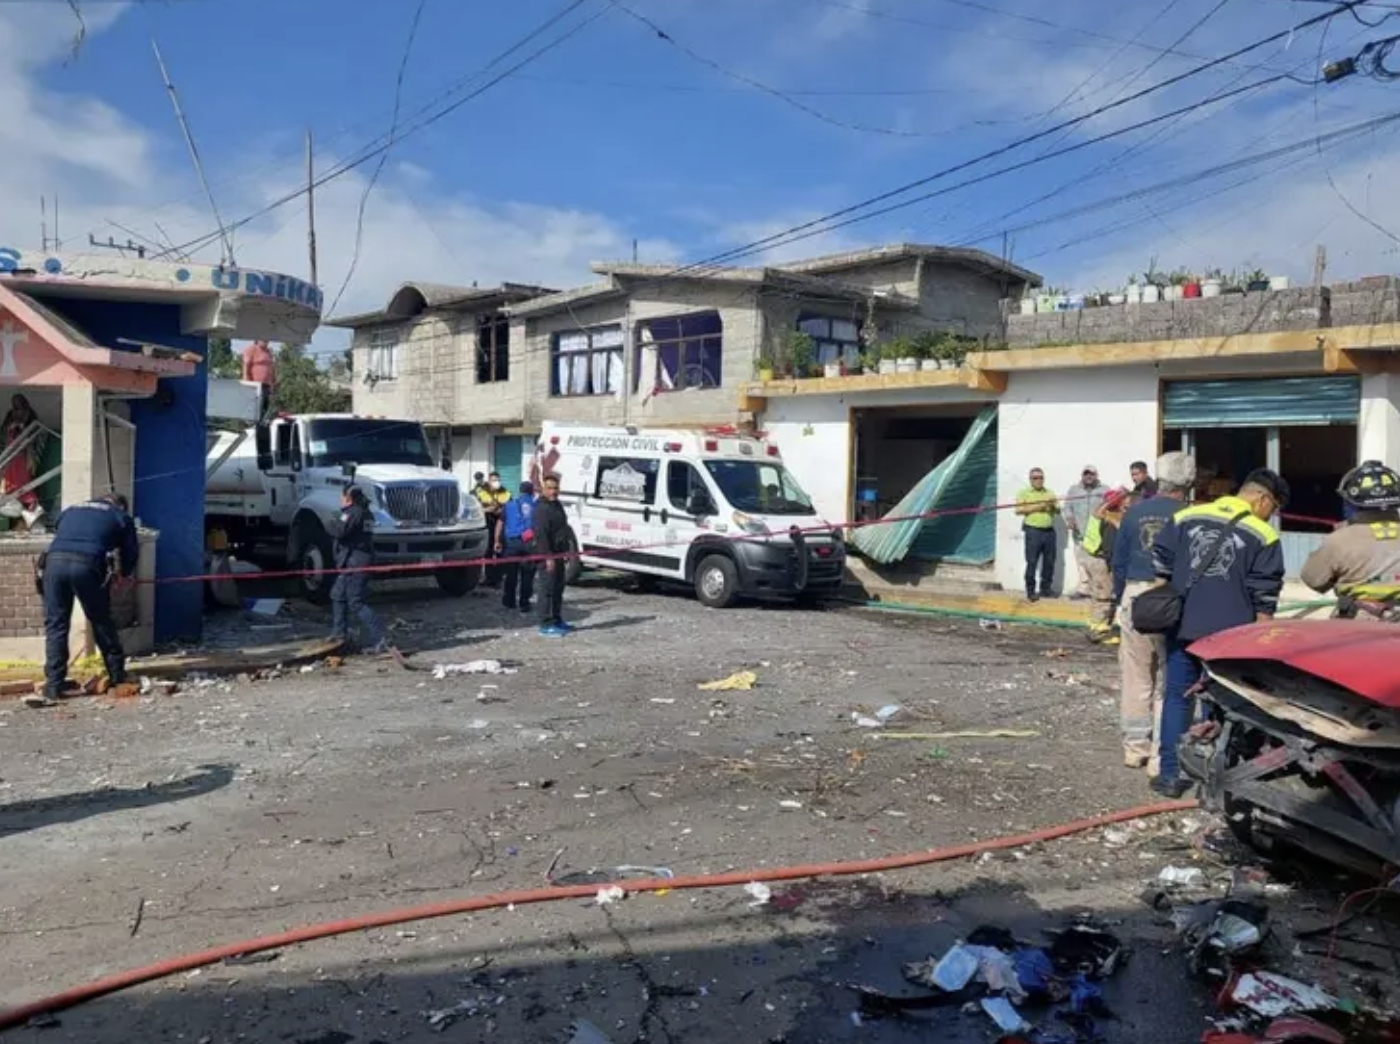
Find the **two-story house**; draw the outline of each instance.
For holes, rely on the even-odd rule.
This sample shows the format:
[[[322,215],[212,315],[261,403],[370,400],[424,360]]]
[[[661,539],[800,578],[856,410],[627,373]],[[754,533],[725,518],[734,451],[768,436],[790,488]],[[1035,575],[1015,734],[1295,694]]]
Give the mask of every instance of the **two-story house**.
[[[326,324],[354,330],[355,410],[365,414],[410,416],[450,436],[450,456],[460,473],[497,469],[508,483],[516,481],[533,432],[545,421],[688,427],[749,423],[754,419],[739,395],[762,367],[782,361],[799,333],[818,364],[852,363],[875,343],[928,330],[999,339],[1003,324],[1000,302],[1040,283],[1039,276],[979,250],[900,244],[768,267],[682,267],[628,263],[595,263],[598,283],[559,292],[511,284],[490,290],[411,283],[399,288],[384,311],[330,320]]]

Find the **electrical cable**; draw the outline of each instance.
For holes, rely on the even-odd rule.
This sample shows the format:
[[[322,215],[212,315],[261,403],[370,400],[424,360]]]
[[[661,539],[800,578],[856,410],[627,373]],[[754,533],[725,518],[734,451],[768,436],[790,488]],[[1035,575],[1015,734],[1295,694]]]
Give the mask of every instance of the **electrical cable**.
[[[73,1008],[92,1000],[143,984],[228,960],[364,930],[516,906],[597,897],[598,884],[526,889],[392,910],[311,925],[185,954],[107,977],[0,1012],[0,1031],[16,1028],[39,1016]],[[739,887],[752,883],[778,883],[818,877],[863,875],[924,866],[1052,841],[1124,822],[1199,808],[1196,800],[1181,800],[1134,807],[1023,833],[914,853],[843,862],[830,862],[648,880],[621,880],[612,885],[632,895],[654,892]]]
[[[386,145],[361,195],[357,213],[353,252],[345,277],[329,309],[333,314],[354,275],[361,255],[366,208],[371,194],[386,164],[397,135],[404,82],[413,47],[426,5],[426,0],[417,1],[395,80],[394,103]]]

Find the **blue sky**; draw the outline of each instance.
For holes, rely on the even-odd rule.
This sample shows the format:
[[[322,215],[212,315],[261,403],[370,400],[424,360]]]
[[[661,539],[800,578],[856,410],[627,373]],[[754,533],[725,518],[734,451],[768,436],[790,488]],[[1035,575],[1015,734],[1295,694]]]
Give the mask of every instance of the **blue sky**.
[[[698,260],[930,174],[1152,84],[1327,10],[1312,0],[1176,0],[1144,7],[1095,1],[1054,5],[1008,0],[625,0],[674,39],[671,45],[610,0],[586,0],[554,32],[600,15],[555,50],[394,149],[368,201],[358,262],[337,310],[376,308],[400,281],[587,283],[589,260],[630,255],[634,238],[643,260]],[[416,0],[153,0],[143,3],[76,0],[88,30],[75,58],[70,49],[77,22],[66,0],[0,0],[0,103],[10,115],[0,133],[8,161],[0,173],[0,241],[38,242],[38,195],[60,195],[64,240],[131,235],[184,243],[213,229],[150,53],[157,38],[191,120],[225,217],[245,216],[301,181],[303,130],[313,128],[321,170],[386,132]],[[1005,231],[1015,258],[1067,288],[1111,288],[1156,258],[1161,268],[1258,267],[1303,278],[1318,243],[1326,243],[1335,278],[1395,271],[1400,194],[1382,190],[1400,175],[1397,125],[1204,179],[1188,175],[1400,109],[1400,87],[1361,77],[1321,88],[1286,81],[1150,129],[760,256],[767,260],[893,240],[976,244],[999,252]],[[405,122],[565,6],[562,0],[426,0],[401,94]],[[1307,31],[995,161],[1015,163],[1284,71],[1311,79],[1319,64],[1400,29],[1400,16],[1373,30],[1343,15],[1326,32]],[[371,163],[323,188],[316,199],[323,282],[334,299],[347,273]],[[304,200],[240,229],[236,243],[241,263],[303,274],[306,267]],[[1394,12],[1373,2],[1370,20]]]

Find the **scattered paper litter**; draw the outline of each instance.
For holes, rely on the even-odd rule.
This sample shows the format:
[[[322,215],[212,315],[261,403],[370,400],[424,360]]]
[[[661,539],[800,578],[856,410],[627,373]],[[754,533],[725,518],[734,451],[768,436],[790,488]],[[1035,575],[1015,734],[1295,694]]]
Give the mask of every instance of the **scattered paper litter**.
[[[744,886],[744,892],[754,900],[747,905],[753,907],[765,906],[772,898],[772,892],[769,886],[761,882],[751,882]]]
[[[476,660],[462,663],[435,664],[432,669],[433,677],[437,680],[442,680],[450,676],[483,674],[506,675],[517,673],[515,669],[506,667],[498,660]]]
[[[750,691],[757,682],[757,675],[751,671],[741,671],[719,680],[699,684],[698,688],[703,691]]]
[[[878,728],[887,723],[901,711],[902,707],[896,703],[879,708],[873,715],[865,715],[858,712],[852,712],[852,720],[858,726],[864,728]]]
[[[627,894],[624,889],[616,885],[612,885],[599,890],[596,899],[597,905],[604,906],[620,902],[626,898]]]

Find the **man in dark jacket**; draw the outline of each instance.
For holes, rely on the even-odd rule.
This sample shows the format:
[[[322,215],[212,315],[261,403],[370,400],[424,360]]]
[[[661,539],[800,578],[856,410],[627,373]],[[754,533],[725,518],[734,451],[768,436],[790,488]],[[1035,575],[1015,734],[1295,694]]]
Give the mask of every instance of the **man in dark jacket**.
[[[364,646],[373,653],[384,652],[385,640],[377,617],[367,604],[369,575],[365,568],[373,563],[372,536],[372,520],[366,496],[360,488],[351,486],[343,491],[339,530],[334,547],[334,563],[337,569],[346,571],[337,574],[331,591],[332,613],[332,638],[348,642],[350,627],[357,623]]]
[[[110,556],[116,554],[119,579],[126,583],[135,573],[139,551],[137,532],[124,497],[114,494],[67,508],[60,514],[42,569],[46,648],[45,683],[42,695],[25,701],[34,706],[49,706],[62,697],[68,689],[69,637],[75,599],[89,622],[111,684],[125,682],[125,659],[118,632],[111,615],[108,585]]]
[[[535,507],[533,519],[537,551],[540,555],[564,556],[573,550],[569,524],[564,508],[558,501],[560,482],[558,474],[548,474],[542,480],[541,498]],[[562,620],[563,597],[566,581],[567,559],[563,557],[548,557],[543,564],[543,589],[539,592],[540,614],[540,634],[549,637],[564,637],[574,629]]]
[[[1132,602],[1157,582],[1152,550],[1158,535],[1176,513],[1183,509],[1197,478],[1194,458],[1182,452],[1168,452],[1157,460],[1158,495],[1134,502],[1123,517],[1112,561],[1113,583],[1112,602],[1117,605],[1120,636],[1120,721],[1125,765],[1132,768],[1146,767],[1150,778],[1159,775],[1156,743],[1165,682],[1166,646],[1162,635],[1139,633],[1132,625]]]
[[[1164,526],[1154,545],[1154,563],[1157,580],[1170,583],[1183,597],[1178,632],[1167,637],[1166,678],[1159,747],[1160,774],[1151,786],[1160,793],[1179,798],[1190,786],[1180,778],[1177,745],[1190,726],[1193,702],[1187,694],[1200,678],[1201,666],[1186,650],[1195,641],[1231,628],[1273,618],[1284,581],[1284,558],[1278,535],[1269,521],[1287,505],[1289,486],[1276,472],[1261,469],[1251,473],[1236,495],[1223,497],[1211,503],[1184,508]]]

